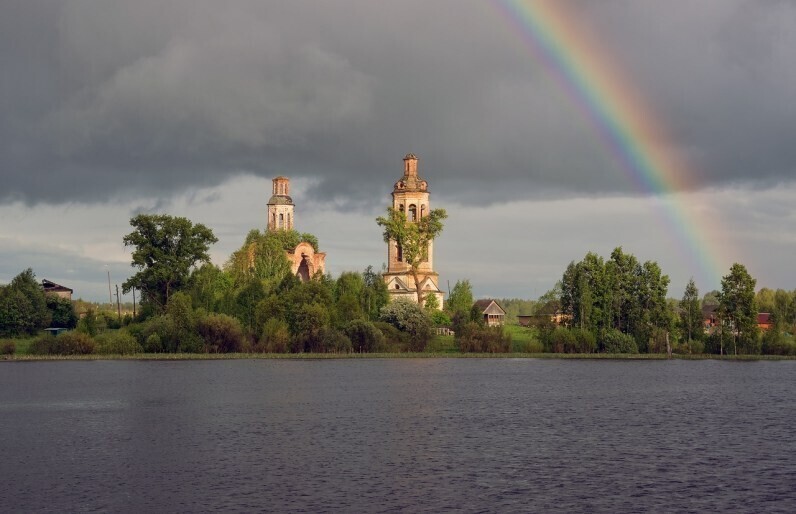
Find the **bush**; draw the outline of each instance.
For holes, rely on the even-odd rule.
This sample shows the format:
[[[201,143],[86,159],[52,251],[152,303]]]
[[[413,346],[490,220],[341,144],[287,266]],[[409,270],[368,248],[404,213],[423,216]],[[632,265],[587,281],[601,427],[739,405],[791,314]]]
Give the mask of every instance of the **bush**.
[[[544,346],[542,342],[537,340],[527,340],[525,341],[519,341],[514,344],[517,344],[516,351],[527,353],[544,353]]]
[[[350,352],[352,348],[350,339],[338,330],[328,326],[320,328],[317,332],[312,333],[304,332],[298,334],[293,340],[291,346],[291,351],[295,353],[310,352],[310,353],[345,352]]]
[[[16,345],[14,341],[10,340],[0,340],[0,355],[13,355],[16,351]]]
[[[84,355],[93,353],[95,349],[95,342],[91,337],[84,333],[73,331],[55,336],[45,335],[34,340],[30,347],[29,352],[36,355]]]
[[[574,342],[573,353],[593,353],[597,348],[597,344],[595,335],[591,331],[583,329],[571,329],[574,336]]]
[[[280,319],[272,318],[266,321],[263,327],[262,334],[254,350],[261,352],[280,353],[287,353],[290,348],[290,344],[291,340],[288,326],[286,322]]]
[[[145,342],[143,346],[144,350],[149,353],[159,353],[164,351],[163,345],[160,336],[156,333],[152,333],[145,338]]]
[[[350,343],[354,350],[360,352],[381,352],[386,350],[386,339],[382,332],[371,323],[367,321],[357,319],[352,321],[347,324],[344,330],[350,341]]]
[[[197,322],[197,329],[199,334],[204,340],[205,351],[209,353],[233,353],[240,352],[243,346],[243,330],[238,320],[230,316],[223,314],[210,314],[202,318]]]
[[[144,341],[144,347],[147,352],[152,352],[156,353],[163,352],[176,352],[179,343],[177,335],[177,330],[171,317],[162,315],[151,318],[144,323],[141,333]],[[158,337],[153,339],[153,335]]]
[[[554,353],[572,353],[577,343],[576,338],[574,333],[568,329],[561,327],[556,327],[546,335],[547,347],[548,351]]]
[[[601,341],[604,353],[620,353],[635,354],[639,353],[635,339],[631,336],[614,329],[604,330]]]
[[[460,351],[464,353],[474,352],[477,353],[509,353],[511,346],[511,336],[503,332],[503,327],[489,327],[483,326],[476,322],[470,322],[462,326],[460,330],[455,333],[455,342]]]
[[[143,352],[143,348],[134,336],[125,330],[120,330],[115,332],[107,332],[100,335],[95,338],[96,344],[95,353],[100,354],[117,354],[121,355],[130,354],[134,354]]]
[[[333,328],[328,327],[322,330],[321,337],[322,344],[321,351],[335,353],[350,353],[352,350],[352,342],[345,334]]]
[[[770,355],[792,355],[796,354],[796,346],[794,343],[793,337],[782,333],[775,328],[772,328],[764,333],[762,339],[762,353]]]
[[[381,310],[380,320],[390,324],[408,334],[407,342],[409,351],[422,352],[432,337],[432,332],[431,321],[428,315],[417,303],[404,299],[397,299],[392,301]]]
[[[447,327],[452,325],[452,321],[449,315],[445,312],[440,310],[435,311],[431,312],[431,319],[435,326]]]
[[[406,333],[402,332],[392,325],[385,322],[379,321],[373,323],[374,327],[381,332],[385,339],[386,351],[391,352],[396,352],[405,351],[408,346],[408,336]]]

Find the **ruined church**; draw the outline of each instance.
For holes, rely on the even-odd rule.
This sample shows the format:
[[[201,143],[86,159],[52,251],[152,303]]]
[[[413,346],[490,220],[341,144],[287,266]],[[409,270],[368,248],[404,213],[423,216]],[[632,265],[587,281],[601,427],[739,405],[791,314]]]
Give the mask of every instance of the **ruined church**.
[[[415,222],[428,214],[430,210],[428,183],[418,175],[417,166],[418,160],[416,156],[410,153],[403,158],[404,166],[403,176],[394,185],[392,196],[392,207],[405,213],[409,223]],[[383,276],[385,282],[391,298],[403,297],[413,301],[417,301],[417,292],[414,280],[410,272],[410,267],[403,259],[402,248],[393,240],[388,243],[387,269]],[[420,264],[420,287],[426,296],[433,295],[437,297],[439,308],[443,306],[444,293],[439,289],[438,283],[439,279],[433,268],[433,241],[428,244],[427,260]]]
[[[281,176],[272,179],[272,195],[268,202],[268,216],[267,227],[268,231],[293,230],[295,221],[293,200],[290,196],[290,182],[288,178]],[[326,253],[316,252],[312,245],[306,242],[302,242],[291,251],[286,252],[287,257],[291,264],[291,270],[294,275],[299,277],[304,282],[308,281],[318,272],[325,273],[325,261]]]

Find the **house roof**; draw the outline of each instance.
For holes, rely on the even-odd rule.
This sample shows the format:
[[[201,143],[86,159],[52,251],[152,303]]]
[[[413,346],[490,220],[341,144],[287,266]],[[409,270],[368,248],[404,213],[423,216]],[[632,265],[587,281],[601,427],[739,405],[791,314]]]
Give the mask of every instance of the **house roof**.
[[[772,322],[770,313],[758,313],[757,316],[757,324],[771,324]]]
[[[68,291],[69,293],[73,293],[73,290],[71,289],[43,278],[42,282],[42,286],[45,292],[49,292]]]
[[[474,305],[478,307],[481,312],[485,312],[494,304],[505,316],[505,311],[496,300],[490,299],[480,299],[475,301]]]

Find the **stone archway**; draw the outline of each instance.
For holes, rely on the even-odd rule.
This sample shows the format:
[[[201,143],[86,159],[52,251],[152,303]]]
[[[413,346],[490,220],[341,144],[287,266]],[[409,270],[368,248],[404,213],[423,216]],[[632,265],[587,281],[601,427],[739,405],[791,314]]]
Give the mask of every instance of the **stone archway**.
[[[311,270],[310,268],[311,264],[306,254],[302,254],[302,259],[296,274],[302,282],[306,282],[310,280],[311,276]]]

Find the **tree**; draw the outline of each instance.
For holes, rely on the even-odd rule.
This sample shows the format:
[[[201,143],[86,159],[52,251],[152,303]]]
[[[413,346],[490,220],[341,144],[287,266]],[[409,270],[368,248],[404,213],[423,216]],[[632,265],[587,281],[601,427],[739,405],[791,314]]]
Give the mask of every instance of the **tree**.
[[[474,303],[474,299],[471,285],[469,280],[465,279],[466,280],[458,280],[451,291],[448,301],[446,302],[445,309],[453,316],[457,313],[463,313],[468,315]]]
[[[735,263],[731,266],[729,274],[723,277],[721,281],[722,290],[719,295],[719,308],[722,319],[731,331],[733,337],[734,353],[738,353],[738,340],[749,353],[759,353],[757,346],[757,309],[755,299],[755,292],[756,280],[750,276],[745,266]]]
[[[439,236],[443,229],[443,220],[447,218],[447,212],[443,209],[433,209],[426,215],[421,216],[415,221],[409,222],[404,211],[390,207],[387,211],[387,217],[378,217],[376,223],[384,229],[383,236],[385,244],[394,240],[401,249],[404,262],[408,265],[415,284],[418,305],[424,305],[424,296],[421,287],[420,265],[428,260],[428,249],[431,242]]]
[[[699,293],[692,277],[686,286],[682,300],[679,302],[681,323],[688,342],[701,339],[703,331],[702,326],[703,321],[701,313]]]
[[[192,270],[197,263],[211,261],[208,252],[209,246],[217,241],[211,230],[201,224],[194,224],[186,218],[166,215],[154,215],[140,214],[130,219],[130,224],[135,230],[123,238],[124,245],[134,247],[131,265],[140,270],[123,283],[123,290],[126,294],[134,287],[141,291],[142,301],[153,305],[157,310],[162,312],[173,292],[178,291],[185,286]]]
[[[412,351],[423,351],[432,336],[432,324],[428,315],[420,305],[406,299],[398,298],[382,308],[381,315],[381,320],[408,334],[409,348]]]
[[[55,295],[46,295],[46,304],[51,314],[51,321],[50,326],[58,328],[64,328],[71,329],[76,327],[78,321],[78,317],[75,311],[73,304],[69,299],[59,297]]]
[[[0,335],[34,334],[39,330],[47,327],[51,320],[51,316],[42,287],[36,280],[34,272],[29,268],[12,279],[11,284],[0,287]]]
[[[424,307],[427,311],[432,312],[437,311],[440,309],[438,300],[436,295],[428,295],[426,298]]]
[[[363,311],[366,315],[368,320],[373,321],[378,320],[381,308],[385,306],[389,301],[389,294],[385,283],[381,275],[374,272],[372,266],[368,266],[362,275],[364,286],[360,299],[360,303]]]

